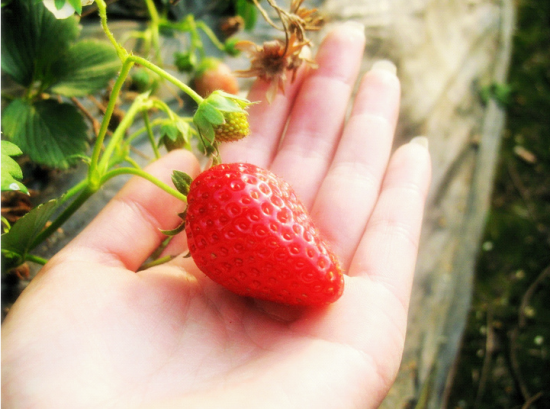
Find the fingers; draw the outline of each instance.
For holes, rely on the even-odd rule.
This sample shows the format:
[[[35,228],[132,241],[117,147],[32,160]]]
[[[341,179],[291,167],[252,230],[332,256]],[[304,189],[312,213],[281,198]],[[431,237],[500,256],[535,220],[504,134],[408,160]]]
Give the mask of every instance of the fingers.
[[[400,85],[395,73],[395,66],[388,61],[381,61],[373,66],[372,70],[366,74],[360,85],[351,115],[347,123],[330,168],[319,190],[311,214],[323,235],[331,244],[345,270],[347,270],[375,203],[389,158],[399,109]]]
[[[308,70],[304,65],[298,71],[294,81],[287,80],[284,94],[279,91],[271,104],[267,102],[265,95],[270,84],[261,80],[255,81],[248,96],[250,102],[260,102],[249,107],[250,136],[238,142],[222,144],[220,148],[221,157],[225,163],[240,162],[248,162],[264,168],[269,167],[278,147],[291,109],[304,77]]]
[[[185,204],[148,181],[135,176],[125,186],[107,205],[88,227],[65,248],[60,255],[66,258],[76,258],[83,259],[85,255],[89,260],[108,265],[122,265],[131,270],[135,271],[159,245],[165,237],[158,229],[171,229],[176,227],[180,220],[176,214],[184,209]],[[199,164],[190,152],[180,150],[172,152],[149,166],[144,170],[171,186],[171,179],[172,170],[181,170],[193,176],[199,173]]]
[[[343,124],[350,95],[360,68],[365,40],[363,27],[356,24],[344,24],[330,33],[322,43],[316,59],[319,66],[304,81],[292,110],[287,130],[280,148],[271,167],[274,172],[291,183],[306,207],[311,208],[316,193],[331,161]]]
[[[415,138],[412,142],[400,147],[391,158],[383,183],[381,192],[372,215],[368,222],[366,231],[358,247],[349,271],[349,275],[363,277],[385,286],[407,309],[418,248],[423,212],[431,175],[429,152],[423,144],[427,139]]]

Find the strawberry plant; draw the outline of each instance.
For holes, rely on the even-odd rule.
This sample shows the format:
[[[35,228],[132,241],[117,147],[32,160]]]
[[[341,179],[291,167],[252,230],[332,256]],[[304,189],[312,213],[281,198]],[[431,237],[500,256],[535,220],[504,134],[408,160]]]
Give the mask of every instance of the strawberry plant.
[[[2,114],[3,137],[8,140],[2,142],[2,190],[29,191],[21,181],[24,175],[13,157],[23,154],[34,163],[52,169],[67,169],[81,163],[87,165],[87,176],[61,196],[36,207],[12,225],[3,217],[2,256],[3,271],[8,271],[28,261],[44,264],[48,261],[32,253],[110,179],[123,175],[134,175],[144,178],[185,203],[190,194],[189,226],[200,222],[194,215],[195,189],[187,191],[190,181],[184,176],[174,178],[175,188],[146,173],[132,156],[132,142],[144,133],[151,144],[155,158],[161,157],[161,150],[186,149],[207,157],[216,164],[221,162],[218,149],[219,143],[243,139],[249,132],[247,107],[252,103],[236,95],[234,78],[213,85],[212,79],[197,92],[179,76],[169,72],[161,58],[159,36],[177,33],[189,36],[189,48],[175,53],[175,63],[179,71],[197,79],[206,77],[208,69],[226,67],[218,60],[206,55],[203,39],[208,39],[219,51],[229,55],[236,55],[243,49],[250,51],[252,45],[230,38],[221,42],[207,25],[190,14],[177,21],[168,17],[167,4],[159,11],[152,0],[144,0],[150,19],[144,31],[135,31],[118,40],[109,28],[105,0],[65,0],[24,1],[12,0],[2,6],[2,69],[17,85],[12,93],[2,93],[5,104]],[[335,258],[318,237],[317,232],[286,184],[264,171],[243,165],[238,168],[243,181],[255,174],[258,179],[267,178],[269,188],[282,194],[284,213],[291,212],[297,219],[294,227],[295,241],[279,243],[281,249],[316,253],[305,264],[297,289],[285,295],[281,287],[274,291],[275,297],[268,297],[264,290],[252,291],[253,282],[233,290],[240,294],[272,299],[290,304],[321,304],[335,300],[342,292],[342,277]],[[256,1],[239,0],[233,3],[238,18],[229,30],[237,24],[249,29],[254,26],[257,10],[274,26],[284,31],[286,40],[275,40],[276,45],[255,46],[250,70],[241,72],[240,76],[256,76],[273,82],[268,99],[281,89],[286,70],[294,73],[302,62],[310,63],[299,55],[302,47],[309,44],[304,31],[317,29],[320,23],[314,10],[303,9],[301,0],[292,1],[289,11],[282,10],[273,0],[268,2],[281,19],[282,28],[272,21]],[[180,113],[154,95],[159,86],[174,86],[196,103],[195,113],[191,118]],[[108,42],[81,40],[78,14],[96,8]],[[143,39],[144,51],[140,53],[127,50],[124,45],[131,38]],[[215,167],[201,175],[192,186],[197,185],[225,167]],[[89,98],[99,109],[99,115],[94,115],[82,102]],[[306,289],[306,282],[317,270],[320,274],[313,288]],[[130,106],[120,106],[120,100],[126,91]],[[137,120],[143,120],[143,128],[130,132]],[[214,279],[201,257],[196,262]],[[285,223],[279,220],[281,232],[286,229]],[[273,253],[271,263],[278,261]],[[98,101],[95,96],[101,96],[104,102]]]

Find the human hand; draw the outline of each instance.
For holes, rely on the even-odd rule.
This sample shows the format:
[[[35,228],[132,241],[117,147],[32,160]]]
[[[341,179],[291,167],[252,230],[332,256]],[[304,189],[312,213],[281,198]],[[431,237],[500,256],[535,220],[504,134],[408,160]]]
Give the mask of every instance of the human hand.
[[[132,179],[89,226],[41,270],[12,308],[2,327],[2,401],[8,408],[110,408],[182,408],[373,408],[379,405],[395,378],[402,354],[409,301],[423,209],[430,176],[429,154],[422,144],[409,143],[390,155],[400,94],[398,78],[384,64],[364,75],[349,120],[343,125],[347,105],[359,68],[365,38],[354,25],[345,25],[332,32],[323,43],[317,57],[319,68],[307,74],[303,71],[270,106],[263,102],[250,108],[251,137],[222,147],[223,162],[246,161],[268,168],[292,184],[347,272],[343,296],[335,303],[323,308],[297,308],[239,297],[207,279],[190,260],[180,256],[166,264],[134,273],[164,239],[158,228],[175,228],[184,205],[144,180]],[[148,171],[166,182],[175,168],[196,176],[200,169],[194,157],[185,151],[175,151],[148,167]],[[183,234],[175,239],[166,251],[176,254],[186,249]],[[249,99],[259,101],[268,86],[260,81],[254,85]],[[289,117],[286,135],[281,137]]]

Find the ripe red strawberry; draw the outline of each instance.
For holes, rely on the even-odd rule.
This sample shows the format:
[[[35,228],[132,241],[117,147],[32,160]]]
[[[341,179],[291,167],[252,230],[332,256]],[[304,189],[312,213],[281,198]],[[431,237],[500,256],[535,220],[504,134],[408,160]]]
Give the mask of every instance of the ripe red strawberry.
[[[215,166],[200,174],[191,184],[188,196],[186,231],[190,253],[199,268],[212,279],[237,294],[292,305],[324,305],[335,301],[342,295],[344,283],[343,275],[336,257],[321,238],[306,210],[297,198],[289,184],[270,172],[250,164],[234,163]]]

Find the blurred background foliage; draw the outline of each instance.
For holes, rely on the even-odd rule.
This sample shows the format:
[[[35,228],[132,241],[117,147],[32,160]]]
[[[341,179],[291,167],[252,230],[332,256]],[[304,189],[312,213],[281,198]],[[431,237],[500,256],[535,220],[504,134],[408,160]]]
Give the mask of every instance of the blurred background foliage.
[[[485,97],[494,98],[506,107],[508,116],[507,127],[504,135],[490,213],[477,266],[475,292],[467,329],[455,371],[448,408],[465,408],[488,409],[497,408],[550,409],[550,0],[518,0],[517,21],[512,62],[508,84],[497,84],[483,91]]]

